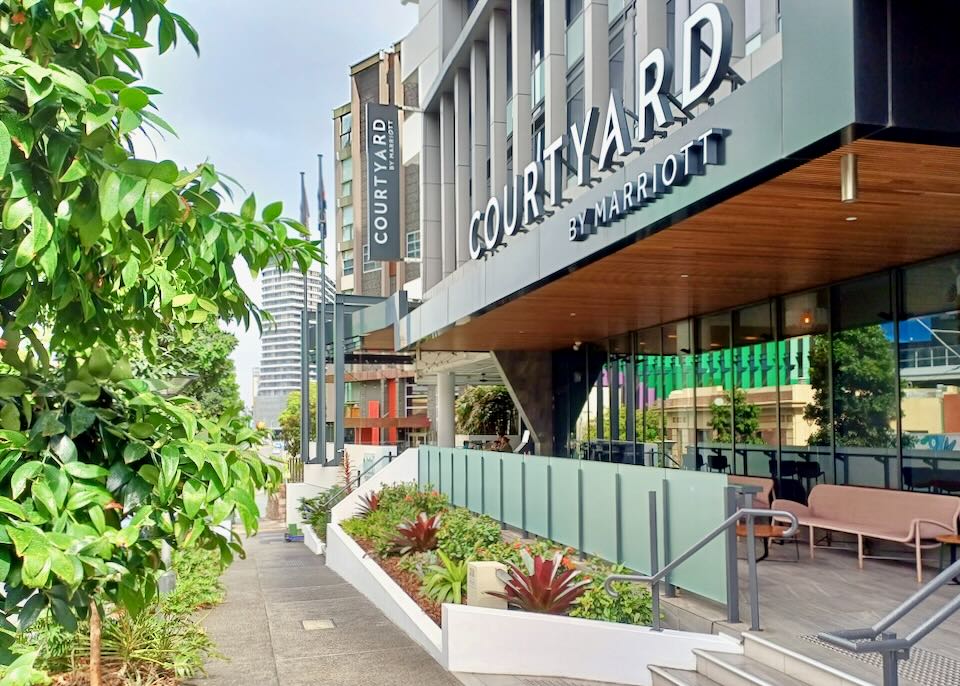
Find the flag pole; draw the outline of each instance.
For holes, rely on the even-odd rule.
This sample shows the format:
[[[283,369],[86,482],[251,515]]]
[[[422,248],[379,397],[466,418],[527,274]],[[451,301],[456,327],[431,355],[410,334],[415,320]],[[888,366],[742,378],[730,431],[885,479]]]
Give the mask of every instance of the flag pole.
[[[300,438],[300,454],[301,460],[305,465],[309,460],[309,443],[310,423],[309,402],[310,398],[309,387],[309,334],[310,330],[308,300],[308,284],[309,264],[303,269],[303,299],[301,317],[301,377]],[[309,213],[305,188],[305,172],[300,172],[301,196],[300,219],[305,226],[309,226]]]
[[[321,247],[324,252],[320,265],[321,275],[321,289],[318,314],[317,339],[317,349],[316,353],[317,365],[318,392],[317,407],[317,448],[316,452],[317,462],[322,465],[326,463],[326,334],[325,328],[326,320],[326,255],[325,250],[327,233],[326,202],[323,180],[323,154],[318,154],[318,227],[321,240]]]

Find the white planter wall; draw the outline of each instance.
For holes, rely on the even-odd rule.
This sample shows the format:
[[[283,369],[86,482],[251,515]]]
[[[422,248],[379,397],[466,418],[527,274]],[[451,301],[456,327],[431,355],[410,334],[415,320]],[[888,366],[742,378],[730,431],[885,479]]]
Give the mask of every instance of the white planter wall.
[[[361,498],[372,492],[378,491],[385,485],[401,483],[416,483],[418,478],[418,449],[410,448],[374,474],[333,508],[331,514],[331,521],[336,524],[355,515],[360,504]]]
[[[590,680],[644,686],[651,685],[650,665],[682,669],[695,669],[694,649],[740,654],[744,651],[739,642],[727,636],[671,631],[654,632],[650,628],[565,617],[446,604],[443,608],[443,629],[437,626],[403,590],[335,523],[327,527],[326,564],[356,588],[439,663],[450,671],[483,674],[504,674]]]
[[[458,672],[565,678],[648,686],[653,682],[647,666],[653,665],[670,668],[696,669],[695,649],[742,654],[742,646],[731,637],[665,630],[657,633],[646,627],[516,611],[498,610],[447,604],[443,606],[443,665],[450,671]]]
[[[327,530],[326,565],[352,585],[366,597],[394,623],[432,656],[438,663],[443,664],[441,651],[442,639],[441,630],[420,608],[387,574],[376,562],[367,557],[362,549],[336,524],[329,524]]]
[[[325,551],[326,545],[314,532],[311,526],[306,526],[303,528],[304,538],[304,545],[316,555],[323,555]]]

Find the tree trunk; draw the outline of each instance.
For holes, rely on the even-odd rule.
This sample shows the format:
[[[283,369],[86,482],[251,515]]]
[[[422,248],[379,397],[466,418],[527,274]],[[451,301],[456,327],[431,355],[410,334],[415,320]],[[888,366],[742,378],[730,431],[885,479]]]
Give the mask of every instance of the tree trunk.
[[[91,596],[90,603],[90,649],[89,678],[90,686],[102,686],[101,649],[101,620],[95,599]]]

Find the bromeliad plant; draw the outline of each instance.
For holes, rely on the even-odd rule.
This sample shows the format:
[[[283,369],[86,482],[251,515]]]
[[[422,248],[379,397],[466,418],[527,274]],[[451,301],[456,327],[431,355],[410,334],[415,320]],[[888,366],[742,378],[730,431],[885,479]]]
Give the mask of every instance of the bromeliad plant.
[[[563,563],[563,554],[559,551],[550,559],[539,556],[533,557],[525,550],[521,550],[523,567],[511,564],[507,572],[498,572],[497,577],[506,584],[504,592],[489,592],[492,596],[505,600],[510,607],[531,612],[554,614],[565,614],[576,600],[581,596],[590,583],[590,579],[581,579],[579,570],[573,569],[566,569]]]
[[[397,535],[392,542],[392,552],[397,555],[430,551],[437,548],[441,519],[441,514],[429,516],[425,513],[421,512],[414,520],[402,523],[397,528]]]
[[[373,492],[360,497],[360,503],[356,515],[357,517],[364,518],[368,516],[379,509],[380,501],[380,494],[377,492]]]
[[[442,551],[437,551],[441,565],[430,565],[424,580],[423,591],[429,598],[441,604],[450,602],[458,604],[464,603],[468,572],[467,560],[452,560]]]

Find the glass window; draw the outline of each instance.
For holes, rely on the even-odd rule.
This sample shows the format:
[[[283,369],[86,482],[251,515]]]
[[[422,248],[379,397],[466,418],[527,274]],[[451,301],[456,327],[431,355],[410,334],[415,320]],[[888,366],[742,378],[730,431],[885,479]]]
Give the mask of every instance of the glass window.
[[[834,466],[831,447],[832,441],[830,428],[829,311],[830,304],[828,291],[824,289],[787,297],[782,302],[777,352],[781,454],[775,475],[777,496],[805,503],[807,494],[815,479],[833,483]]]
[[[419,229],[406,233],[406,256],[409,258],[420,258],[420,234]]]
[[[609,82],[611,91],[617,94],[617,97],[622,99],[624,88],[624,32],[622,23],[617,30],[611,35],[609,52],[610,56],[609,69]]]
[[[352,205],[342,207],[342,236],[341,240],[344,242],[348,242],[353,240],[354,223],[354,209]]]
[[[572,78],[568,78],[567,89],[568,96],[567,105],[567,121],[569,125],[575,124],[579,127],[583,127],[583,122],[585,115],[585,96],[584,75],[581,68],[578,74]],[[572,160],[576,159],[571,136],[568,144],[567,159]],[[574,172],[568,168],[568,174],[572,175]]]
[[[568,26],[580,15],[583,9],[583,0],[565,0],[566,10],[566,20]]]
[[[369,244],[364,243],[362,250],[363,265],[362,263],[363,272],[367,273],[379,270],[381,267],[380,262],[376,261],[371,261],[370,258]]]
[[[692,328],[690,320],[664,326],[662,344],[663,357],[665,433],[664,443],[665,455],[670,461],[690,469],[696,469],[696,442],[695,375]]]
[[[566,43],[567,69],[571,68],[581,61],[584,55],[585,46],[584,27],[584,19],[581,12],[571,19],[568,13],[568,27],[566,31]]]
[[[663,375],[664,365],[664,358],[661,352],[661,329],[658,327],[637,333],[635,344],[636,348],[635,390],[637,407],[636,429],[637,433],[637,450],[646,466],[671,467],[680,466],[665,459],[664,444],[664,415],[663,411],[664,383]]]
[[[354,274],[354,264],[353,249],[342,251],[341,256],[344,276],[349,276]]]
[[[635,456],[640,454],[636,451],[637,415],[632,340],[631,335],[624,335],[611,339],[609,346],[608,372],[611,422],[610,431],[611,461],[618,463],[635,464],[640,462]]]
[[[777,351],[774,339],[774,309],[772,301],[740,310],[733,313],[733,344],[732,365],[734,390],[731,401],[733,411],[734,473],[752,476],[771,477],[776,474],[777,452],[779,445],[777,426],[778,409],[777,378]]]
[[[533,0],[531,11],[531,65],[534,66],[540,63],[544,57],[545,33],[544,4],[544,0]]]
[[[890,488],[898,483],[897,464],[897,423],[899,408],[897,389],[896,353],[894,343],[891,274],[884,274],[833,287],[831,295],[832,323],[833,421],[837,483]],[[816,348],[813,354],[813,364],[822,365],[827,362]],[[822,426],[823,407],[814,407]]]
[[[609,23],[614,23],[620,16],[624,10],[625,0],[609,0],[608,5],[608,11]]]
[[[731,337],[731,321],[729,313],[697,319],[698,336],[697,341],[696,369],[697,449],[694,467],[711,471],[732,473],[734,465],[733,454],[733,422],[735,397],[733,391],[730,341]]]
[[[352,157],[349,157],[341,161],[341,181],[344,182],[352,181],[353,177],[353,164]]]
[[[903,460],[901,472],[903,489],[953,494],[960,494],[960,358],[960,258],[950,258],[906,269],[902,276],[903,311],[899,325],[899,369],[901,381],[901,409]]]
[[[347,113],[340,118],[340,147],[343,148],[350,146],[352,138],[352,113]]]

